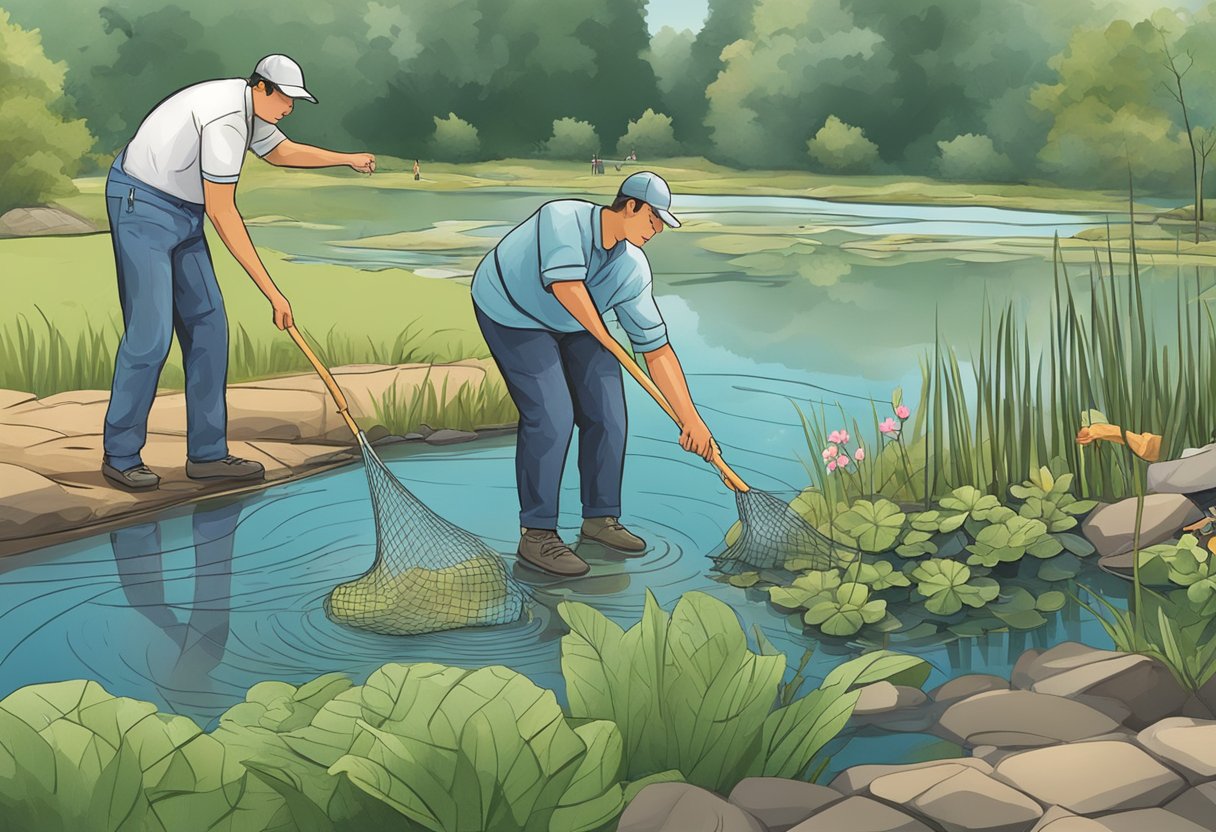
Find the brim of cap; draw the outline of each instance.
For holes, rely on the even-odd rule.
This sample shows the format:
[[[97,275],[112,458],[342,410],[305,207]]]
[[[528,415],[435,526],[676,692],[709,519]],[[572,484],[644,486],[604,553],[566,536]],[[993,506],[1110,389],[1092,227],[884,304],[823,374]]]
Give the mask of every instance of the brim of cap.
[[[305,88],[297,86],[284,86],[282,85],[277,88],[288,96],[294,99],[304,99],[317,104],[316,98],[311,95]]]
[[[655,208],[656,212],[665,223],[667,226],[674,228],[681,228],[681,223],[667,209]]]

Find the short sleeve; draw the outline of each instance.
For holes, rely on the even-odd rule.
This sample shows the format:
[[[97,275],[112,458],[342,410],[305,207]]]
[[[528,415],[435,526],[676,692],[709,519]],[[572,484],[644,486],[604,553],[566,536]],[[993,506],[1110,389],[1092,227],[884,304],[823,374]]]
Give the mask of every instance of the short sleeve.
[[[538,259],[542,286],[550,291],[553,283],[574,280],[586,280],[588,270],[587,255],[584,245],[584,231],[579,221],[579,213],[549,202],[538,211]]]
[[[200,166],[203,179],[220,183],[234,183],[238,181],[247,145],[246,125],[243,117],[239,112],[215,119],[203,126],[200,133]]]
[[[255,117],[253,121],[252,138],[249,149],[257,155],[262,158],[287,138],[276,126]]]
[[[642,291],[634,297],[615,306],[618,321],[630,340],[635,352],[644,353],[653,351],[660,348],[668,343],[667,328],[653,296],[651,285],[648,280]]]

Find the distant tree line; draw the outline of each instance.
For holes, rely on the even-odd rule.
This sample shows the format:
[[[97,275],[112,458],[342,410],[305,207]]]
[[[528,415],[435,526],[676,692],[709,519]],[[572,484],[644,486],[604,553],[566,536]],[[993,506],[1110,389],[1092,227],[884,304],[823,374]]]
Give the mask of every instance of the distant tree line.
[[[308,141],[405,157],[460,160],[531,156],[588,160],[591,155],[698,156],[737,167],[789,168],[834,173],[922,175],[967,180],[1056,182],[1073,186],[1114,187],[1125,184],[1129,162],[1143,187],[1173,190],[1198,185],[1216,137],[1216,4],[1191,12],[1156,9],[1157,0],[712,0],[700,31],[647,30],[645,0],[300,0],[272,5],[229,0],[167,6],[162,0],[0,0],[0,164],[0,186],[16,165],[69,175],[88,152],[107,157],[128,139],[145,113],[169,92],[204,78],[243,76],[264,53],[285,52],[300,60],[321,104],[296,108],[290,132]],[[50,142],[30,133],[38,129],[58,133]],[[47,147],[41,157],[22,142]]]

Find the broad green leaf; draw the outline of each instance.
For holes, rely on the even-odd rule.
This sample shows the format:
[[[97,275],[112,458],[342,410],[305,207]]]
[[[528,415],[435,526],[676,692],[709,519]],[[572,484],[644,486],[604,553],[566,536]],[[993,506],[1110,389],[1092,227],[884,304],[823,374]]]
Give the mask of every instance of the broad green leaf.
[[[1046,591],[1037,598],[1036,607],[1040,612],[1054,612],[1063,608],[1066,602],[1066,597],[1063,592],[1053,591]]]
[[[856,540],[859,547],[864,551],[874,553],[886,551],[894,547],[902,530],[906,515],[893,503],[883,498],[874,502],[859,499],[845,512],[836,518],[835,524],[837,529]]]
[[[597,829],[615,819],[624,807],[623,792],[619,783],[622,770],[622,742],[619,730],[614,723],[602,720],[584,724],[574,730],[587,747],[570,783],[550,821],[550,828],[555,832],[586,832]]]
[[[729,579],[729,583],[733,586],[740,588],[746,588],[751,587],[759,582],[759,573],[752,571],[733,575]]]
[[[623,801],[626,806],[647,786],[656,783],[685,782],[683,775],[677,768],[649,775],[633,781],[629,781],[624,785],[623,794]]]

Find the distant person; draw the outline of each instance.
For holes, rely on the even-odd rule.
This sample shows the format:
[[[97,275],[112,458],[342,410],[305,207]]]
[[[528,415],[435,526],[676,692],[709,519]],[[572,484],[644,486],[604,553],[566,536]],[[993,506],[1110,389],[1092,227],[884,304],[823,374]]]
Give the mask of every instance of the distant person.
[[[278,166],[310,168],[345,165],[370,175],[375,169],[375,157],[369,153],[344,154],[290,141],[275,125],[293,110],[295,100],[317,101],[305,88],[300,65],[284,55],[269,55],[258,62],[251,77],[207,81],[183,88],[163,100],[145,118],[110,170],[105,191],[125,330],[117,352],[110,400],[104,423],[102,474],[113,483],[129,490],[155,489],[161,479],[141,462],[149,412],[175,330],[181,347],[186,383],[187,477],[202,480],[249,480],[264,476],[262,464],[229,455],[226,437],[227,318],[204,234],[203,215],[209,217],[224,244],[271,303],[274,324],[282,330],[293,323],[292,309],[259,258],[235,202],[236,187],[247,149]]]
[[[592,171],[593,175],[598,173],[598,168],[597,157],[593,154],[591,161]]]
[[[612,310],[636,352],[643,356],[651,377],[684,424],[679,442],[684,449],[711,460],[718,447],[691,398],[681,365],[668,341],[667,328],[653,297],[651,267],[641,248],[666,226],[680,227],[670,210],[671,192],[665,180],[651,172],[638,172],[624,179],[610,208],[575,199],[552,200],[511,231],[479,262],[471,287],[476,319],[520,414],[516,458],[521,534],[517,555],[531,566],[559,576],[584,575],[590,567],[559,538],[557,527],[562,474],[574,426],[579,428],[578,460],[582,500],[582,538],[634,555],[644,552],[647,544],[620,522],[627,419],[620,364],[606,346],[611,338],[602,316]]]
[[[413,177],[415,181],[419,181],[421,168],[420,167],[419,160],[415,159],[413,166]]]

